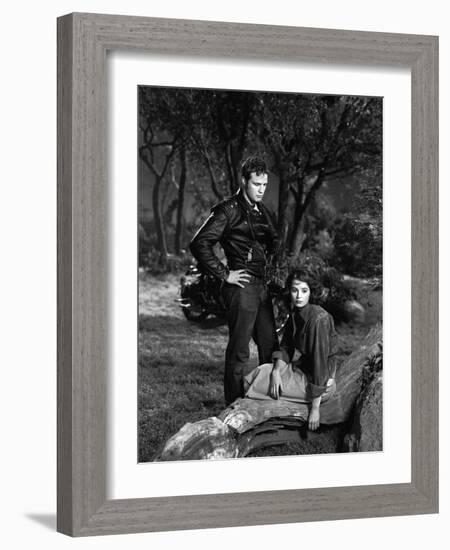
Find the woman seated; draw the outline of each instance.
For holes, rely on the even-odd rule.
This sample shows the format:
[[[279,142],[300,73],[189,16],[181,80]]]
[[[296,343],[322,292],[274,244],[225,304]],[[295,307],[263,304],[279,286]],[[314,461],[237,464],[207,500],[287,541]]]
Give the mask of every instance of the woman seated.
[[[272,354],[273,363],[260,365],[245,377],[244,382],[247,397],[255,399],[281,399],[310,405],[308,420],[308,428],[315,431],[320,423],[320,404],[330,398],[336,390],[335,378],[336,364],[334,355],[336,351],[336,335],[332,316],[320,306],[313,303],[321,296],[323,289],[311,276],[307,270],[299,269],[293,271],[289,276],[286,283],[290,296],[291,312],[284,331],[279,350]]]

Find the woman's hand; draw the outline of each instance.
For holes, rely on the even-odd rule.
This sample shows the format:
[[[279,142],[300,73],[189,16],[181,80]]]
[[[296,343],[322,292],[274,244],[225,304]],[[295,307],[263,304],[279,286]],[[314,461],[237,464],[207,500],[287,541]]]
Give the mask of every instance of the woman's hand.
[[[274,399],[278,399],[281,393],[282,389],[282,383],[280,371],[276,366],[272,370],[270,380],[269,391],[269,395]]]
[[[318,396],[312,400],[312,404],[308,419],[308,426],[310,430],[315,431],[319,427],[320,423],[320,407],[322,396]]]
[[[319,427],[320,423],[320,412],[319,408],[313,407],[312,406],[308,419],[308,428],[313,431],[314,431]]]
[[[326,386],[325,394],[328,396],[330,396],[334,394],[336,390],[336,383],[335,379],[331,378],[329,379],[328,380]]]

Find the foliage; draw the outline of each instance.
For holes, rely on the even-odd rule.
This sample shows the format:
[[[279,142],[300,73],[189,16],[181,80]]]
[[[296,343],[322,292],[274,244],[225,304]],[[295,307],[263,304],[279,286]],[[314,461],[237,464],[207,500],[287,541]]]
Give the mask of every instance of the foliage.
[[[181,254],[177,255],[169,253],[165,256],[163,262],[157,250],[153,247],[149,247],[144,252],[140,248],[139,267],[146,272],[152,275],[159,275],[169,273],[178,274],[187,270],[187,269],[192,262],[192,258],[182,250]]]
[[[286,253],[294,258],[299,256],[303,250],[315,250],[329,260],[337,262],[342,251],[339,269],[362,273],[362,266],[350,263],[354,253],[363,259],[366,248],[374,252],[367,272],[375,272],[380,250],[370,239],[367,228],[373,227],[381,231],[381,201],[377,202],[378,169],[381,164],[382,138],[382,103],[381,98],[210,90],[178,88],[139,87],[139,150],[141,162],[148,168],[146,184],[152,185],[153,215],[155,225],[156,247],[160,256],[165,257],[172,250],[178,252],[191,236],[184,225],[188,220],[187,209],[196,208],[195,219],[204,218],[213,203],[236,191],[240,181],[239,164],[247,154],[257,152],[264,155],[278,182],[278,226]],[[346,224],[333,224],[338,213],[322,192],[324,186],[345,187],[351,181],[356,197],[352,212],[347,212]],[[174,223],[173,244],[167,238]],[[333,235],[338,251],[333,254]],[[186,193],[195,200],[183,201]],[[337,234],[342,230],[348,238],[344,239]],[[363,243],[356,247],[359,238]]]
[[[382,124],[381,111],[381,103],[380,99],[345,96],[310,96],[295,94],[260,94],[260,105],[259,134],[270,150],[274,161],[274,170],[279,177],[278,225],[286,248],[291,255],[298,255],[302,250],[306,236],[305,218],[325,181],[357,173],[371,166],[373,161],[381,157]],[[291,201],[295,204],[294,208],[289,208]]]
[[[303,245],[303,250],[308,250],[318,255],[326,261],[330,261],[333,257],[334,247],[333,239],[330,230],[338,216],[336,208],[331,200],[328,196],[319,194],[312,203],[304,221],[305,239]]]
[[[381,167],[365,171],[361,180],[359,191],[355,196],[352,210],[336,221],[333,229],[334,237],[334,253],[332,260],[337,267],[343,270],[348,274],[360,277],[382,277],[382,252],[383,240]]]
[[[378,236],[376,228],[370,222],[360,221],[350,216],[345,216],[335,225],[334,249],[335,247],[333,259],[338,266],[344,269],[348,274],[360,277],[379,277],[382,273],[382,240]]]
[[[345,321],[344,308],[346,302],[357,297],[355,292],[346,282],[341,272],[327,263],[322,257],[309,251],[304,251],[298,256],[292,256],[286,255],[274,260],[270,270],[270,277],[273,283],[283,287],[289,273],[293,270],[298,268],[307,269],[313,279],[323,287],[322,295],[317,303],[331,312],[337,322]],[[285,288],[285,297],[287,303],[289,300],[289,289]]]

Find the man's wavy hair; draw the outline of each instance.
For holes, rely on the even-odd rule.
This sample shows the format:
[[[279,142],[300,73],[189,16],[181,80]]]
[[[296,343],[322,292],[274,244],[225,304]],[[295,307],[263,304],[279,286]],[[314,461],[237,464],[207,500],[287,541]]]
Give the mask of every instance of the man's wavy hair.
[[[306,267],[292,269],[289,274],[286,280],[285,286],[286,294],[289,296],[290,289],[294,280],[304,282],[309,285],[310,295],[309,303],[318,304],[323,297],[324,289],[319,274],[314,270]]]
[[[263,157],[258,155],[253,155],[246,158],[243,162],[241,166],[241,175],[245,182],[248,182],[253,171],[257,175],[264,174],[268,173],[267,165]]]

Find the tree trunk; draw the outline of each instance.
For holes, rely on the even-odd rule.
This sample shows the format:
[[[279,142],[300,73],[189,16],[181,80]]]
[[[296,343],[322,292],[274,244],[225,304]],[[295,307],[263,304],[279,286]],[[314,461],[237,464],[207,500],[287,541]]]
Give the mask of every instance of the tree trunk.
[[[212,191],[219,201],[223,200],[223,195],[219,189],[218,184],[218,182],[214,173],[214,171],[211,160],[205,148],[203,152],[203,154],[206,164],[210,178]]]
[[[320,188],[324,182],[325,178],[325,172],[323,168],[319,172],[315,181],[308,193],[305,196],[302,202],[300,210],[298,214],[300,221],[304,216],[308,208],[315,198],[317,192]]]
[[[285,248],[287,244],[288,232],[288,226],[287,211],[289,196],[289,183],[284,176],[282,168],[279,171],[279,184],[278,207],[278,230],[283,248]]]
[[[160,203],[160,187],[162,182],[162,178],[156,178],[153,189],[152,197],[155,228],[157,237],[158,248],[160,255],[160,261],[162,264],[165,263],[168,254],[167,245],[165,234],[162,222],[161,208]]]
[[[183,147],[183,149],[180,156],[181,160],[181,169],[180,180],[178,190],[178,203],[176,223],[175,240],[174,246],[176,255],[181,253],[181,247],[183,231],[184,220],[183,216],[184,212],[184,195],[187,177],[187,156],[186,151]]]
[[[298,181],[296,200],[296,206],[294,215],[293,226],[290,239],[289,248],[289,254],[296,258],[299,256],[303,243],[306,238],[304,230],[305,221],[303,207],[304,195],[303,191],[304,187],[304,180],[302,176]]]
[[[289,252],[293,259],[297,259],[301,252],[303,244],[306,238],[306,235],[304,231],[304,219],[303,217],[294,229],[291,239],[291,243],[289,248]]]
[[[240,168],[242,160],[241,152],[237,147],[232,148],[232,154],[234,182],[235,192],[240,188],[241,182]]]
[[[321,170],[311,188],[305,197],[300,198],[300,192],[295,212],[294,227],[291,236],[289,250],[290,254],[292,254],[293,258],[297,258],[300,254],[304,242],[306,238],[304,227],[305,225],[305,216],[309,206],[314,200],[317,192],[323,184],[325,178],[325,174],[323,170]]]
[[[165,226],[169,226],[172,222],[173,213],[175,212],[178,206],[178,198],[174,198],[169,204],[169,205],[163,214],[163,225]]]
[[[231,194],[236,193],[239,188],[239,184],[236,180],[236,174],[235,167],[233,161],[232,150],[232,146],[231,142],[227,142],[225,153],[226,157],[226,163],[229,180],[230,186],[230,190]]]
[[[163,167],[159,173],[155,166],[147,155],[149,147],[153,144],[142,145],[139,149],[139,156],[153,174],[155,178],[155,181],[152,194],[152,200],[154,219],[155,228],[157,236],[157,244],[160,255],[159,262],[164,265],[167,259],[168,251],[161,210],[161,198],[160,196],[161,186],[166,170],[175,151],[175,140],[171,145],[171,150],[166,156]]]

